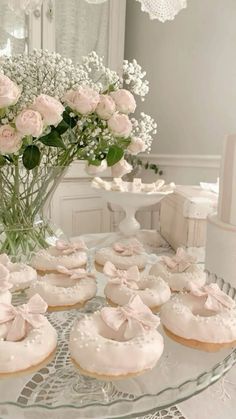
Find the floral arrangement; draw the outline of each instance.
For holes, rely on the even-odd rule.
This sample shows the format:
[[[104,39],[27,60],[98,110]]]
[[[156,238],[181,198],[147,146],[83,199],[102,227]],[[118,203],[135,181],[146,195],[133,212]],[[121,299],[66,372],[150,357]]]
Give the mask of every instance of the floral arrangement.
[[[88,164],[88,171],[92,174],[105,170],[107,166],[116,166],[112,169],[114,176],[120,176],[132,170],[131,166],[127,164],[124,158],[126,154],[136,155],[140,152],[149,151],[152,143],[152,136],[156,131],[156,125],[151,117],[142,113],[139,120],[128,116],[136,110],[136,102],[133,94],[138,95],[143,99],[148,92],[148,82],[144,79],[145,74],[135,60],[131,63],[124,61],[124,70],[122,79],[113,71],[105,67],[102,60],[93,51],[89,56],[84,57],[81,65],[74,66],[70,60],[63,58],[58,54],[45,51],[34,51],[29,55],[20,55],[6,59],[0,67],[0,132],[0,143],[1,163],[14,163],[17,159],[22,161],[26,169],[32,169],[41,164],[49,164],[55,166],[66,166],[76,159],[86,160]],[[122,87],[129,86],[129,90]]]
[[[75,66],[70,59],[63,58],[59,54],[36,50],[28,55],[19,55],[3,59],[0,65],[0,192],[2,201],[0,207],[0,250],[17,256],[20,252],[27,253],[36,247],[46,246],[45,237],[52,234],[47,223],[42,221],[42,210],[62,173],[75,159],[85,160],[88,174],[94,175],[110,167],[114,177],[120,177],[132,171],[132,166],[127,160],[128,156],[134,156],[143,151],[151,151],[152,135],[156,133],[156,124],[151,117],[142,113],[139,119],[130,116],[136,110],[136,101],[134,95],[140,96],[142,101],[150,89],[144,73],[135,60],[132,62],[124,61],[122,78],[115,72],[105,67],[101,58],[94,52],[83,58],[82,63]],[[39,230],[35,233],[35,222]],[[27,240],[31,234],[31,243]]]

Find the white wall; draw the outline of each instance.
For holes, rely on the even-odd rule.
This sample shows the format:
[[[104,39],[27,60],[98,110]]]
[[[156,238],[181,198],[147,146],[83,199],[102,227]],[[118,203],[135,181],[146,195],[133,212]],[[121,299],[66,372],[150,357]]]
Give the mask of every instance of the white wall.
[[[150,93],[146,101],[142,106],[146,112],[154,116],[158,124],[158,138],[153,145],[153,153],[164,154],[195,154],[216,155],[221,153],[222,141],[227,133],[236,132],[236,0],[188,0],[188,9],[181,11],[173,22],[162,23],[156,20],[151,21],[146,13],[141,12],[140,3],[134,0],[127,0],[126,39],[125,55],[127,59],[136,58],[147,71],[147,76],[150,81]]]

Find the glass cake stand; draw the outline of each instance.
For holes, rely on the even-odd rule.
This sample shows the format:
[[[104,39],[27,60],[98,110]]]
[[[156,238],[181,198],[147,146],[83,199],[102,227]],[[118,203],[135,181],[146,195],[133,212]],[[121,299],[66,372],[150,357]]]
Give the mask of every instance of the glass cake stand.
[[[236,349],[223,350],[216,353],[207,353],[191,349],[176,343],[168,338],[162,331],[165,341],[165,347],[163,355],[154,369],[139,376],[127,379],[110,381],[100,381],[82,375],[71,362],[68,350],[68,339],[70,330],[75,319],[100,308],[106,303],[103,297],[97,297],[92,300],[81,310],[72,310],[48,313],[48,318],[57,330],[59,338],[57,351],[53,360],[46,366],[42,367],[39,371],[25,375],[24,374],[0,380],[0,418],[35,419],[63,419],[94,418],[98,419],[117,418],[135,418],[166,408],[186,399],[202,391],[222,377],[236,362]],[[227,294],[236,300],[236,290],[222,280],[217,279],[217,283]],[[14,295],[14,304],[19,304],[25,302],[25,293]],[[102,274],[99,274],[98,281],[103,280]],[[167,417],[154,415],[151,417]],[[172,410],[177,408],[172,406]]]

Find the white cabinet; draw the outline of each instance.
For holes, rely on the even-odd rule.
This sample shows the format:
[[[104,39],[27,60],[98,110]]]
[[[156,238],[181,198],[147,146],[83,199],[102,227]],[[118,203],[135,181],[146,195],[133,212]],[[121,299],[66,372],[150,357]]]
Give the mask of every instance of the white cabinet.
[[[91,179],[84,170],[84,162],[75,162],[70,169],[58,187],[52,199],[50,207],[50,216],[55,225],[60,227],[65,234],[69,236],[77,236],[81,234],[106,232],[111,231],[112,227],[111,214],[107,207],[107,205],[102,199],[97,191],[90,186]]]

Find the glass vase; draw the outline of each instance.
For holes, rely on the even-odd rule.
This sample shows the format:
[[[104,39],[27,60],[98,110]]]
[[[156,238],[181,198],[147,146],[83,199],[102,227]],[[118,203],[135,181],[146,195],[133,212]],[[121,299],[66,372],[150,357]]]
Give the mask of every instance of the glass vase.
[[[0,253],[6,253],[11,257],[13,261],[29,261],[33,253],[39,249],[48,247],[49,243],[56,239],[59,234],[53,227],[47,216],[51,199],[53,194],[66,170],[66,167],[37,167],[32,170],[26,170],[23,165],[18,163],[17,165],[8,164],[0,168]]]

